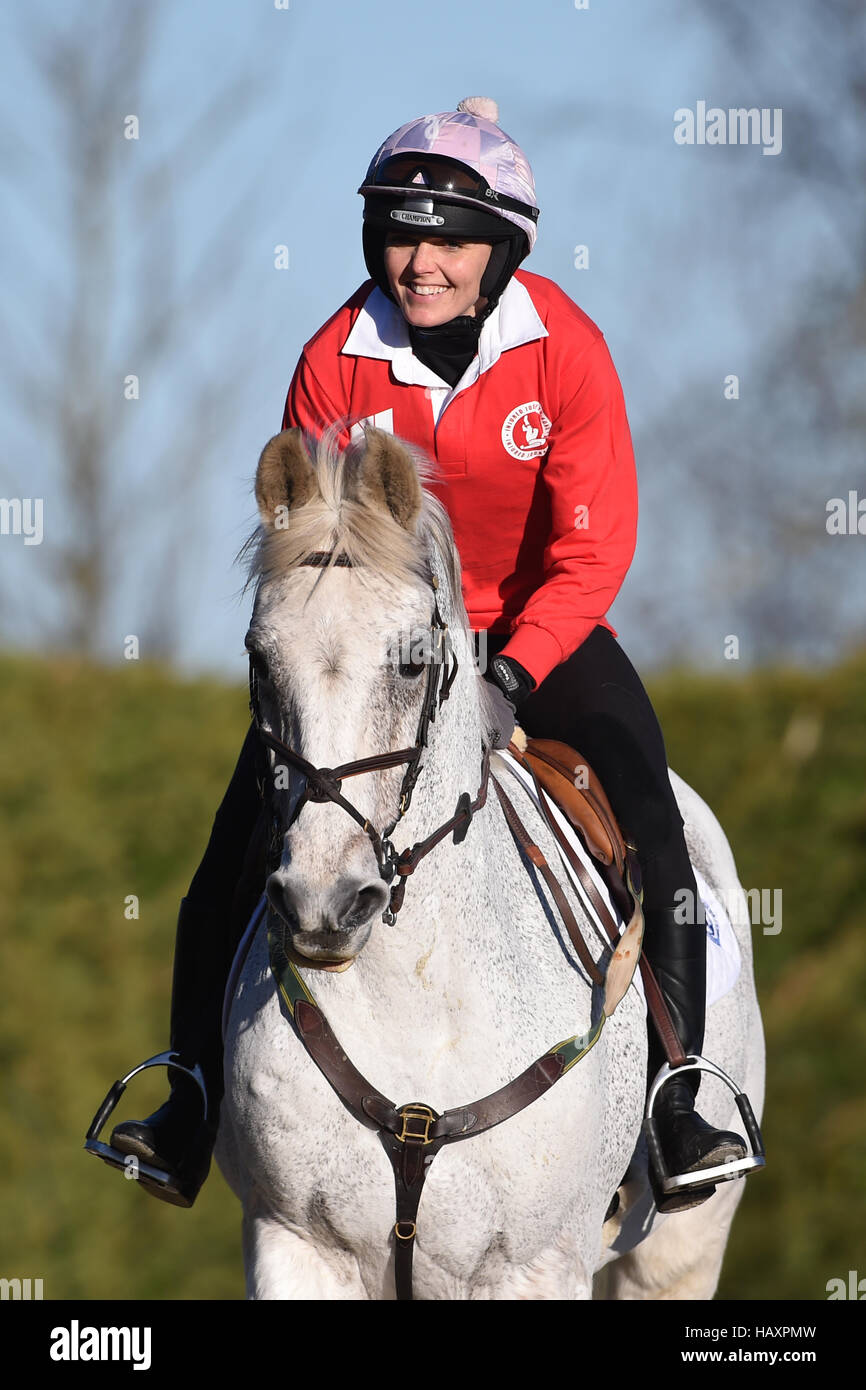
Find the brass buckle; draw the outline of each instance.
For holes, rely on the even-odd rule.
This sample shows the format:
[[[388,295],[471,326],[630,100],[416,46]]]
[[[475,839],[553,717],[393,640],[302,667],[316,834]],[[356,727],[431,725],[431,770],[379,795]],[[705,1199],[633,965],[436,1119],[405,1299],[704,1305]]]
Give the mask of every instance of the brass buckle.
[[[397,1136],[398,1142],[411,1142],[424,1146],[433,1142],[430,1136],[430,1129],[436,1118],[434,1112],[427,1106],[410,1104],[403,1107],[398,1113],[403,1122],[402,1132]],[[421,1126],[419,1128],[409,1128],[413,1125]]]

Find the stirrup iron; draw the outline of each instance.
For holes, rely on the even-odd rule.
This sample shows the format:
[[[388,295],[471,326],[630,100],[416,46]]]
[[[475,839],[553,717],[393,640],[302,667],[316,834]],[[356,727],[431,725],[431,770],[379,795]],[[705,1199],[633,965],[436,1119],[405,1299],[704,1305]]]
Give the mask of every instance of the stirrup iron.
[[[179,1053],[165,1051],[148,1059],[134,1068],[121,1079],[113,1084],[95,1115],[86,1135],[84,1146],[85,1150],[126,1174],[132,1171],[137,1176],[148,1178],[159,1186],[173,1191],[177,1189],[177,1180],[174,1174],[132,1155],[126,1154],[99,1139],[99,1135],[123,1094],[129,1081],[140,1072],[150,1067],[161,1066],[171,1067],[183,1073],[196,1083],[201,1094],[203,1110],[202,1120],[206,1122],[208,1109],[206,1088],[202,1072],[198,1062],[190,1069],[179,1062]]]
[[[748,1097],[724,1071],[712,1062],[700,1055],[689,1055],[684,1064],[674,1068],[665,1062],[659,1070],[648,1093],[644,1124],[650,1160],[660,1189],[667,1194],[687,1192],[716,1183],[742,1177],[748,1173],[765,1167],[765,1152],[762,1135]],[[679,1175],[670,1175],[664,1156],[653,1111],[656,1099],[663,1086],[673,1077],[678,1077],[689,1071],[705,1071],[720,1078],[733,1092],[752,1152],[744,1158]]]

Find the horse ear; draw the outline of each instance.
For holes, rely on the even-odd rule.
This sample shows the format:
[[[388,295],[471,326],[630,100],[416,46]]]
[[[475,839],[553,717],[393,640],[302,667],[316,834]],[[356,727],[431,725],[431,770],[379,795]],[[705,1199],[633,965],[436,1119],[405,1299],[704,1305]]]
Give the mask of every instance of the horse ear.
[[[294,509],[300,507],[317,495],[318,485],[313,465],[304,443],[301,429],[291,428],[272,438],[264,448],[258,464],[255,483],[255,494],[262,522],[267,527],[274,527],[278,508]]]
[[[365,432],[365,450],[360,460],[356,477],[358,500],[389,511],[400,526],[409,531],[413,531],[423,503],[421,486],[413,459],[404,446],[389,433],[368,426]]]

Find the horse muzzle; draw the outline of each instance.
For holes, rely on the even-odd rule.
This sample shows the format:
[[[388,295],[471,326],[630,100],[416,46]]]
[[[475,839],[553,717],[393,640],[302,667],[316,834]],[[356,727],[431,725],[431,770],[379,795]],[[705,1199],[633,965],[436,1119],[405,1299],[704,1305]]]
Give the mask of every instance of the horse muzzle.
[[[266,894],[271,908],[285,923],[289,930],[292,949],[297,956],[313,965],[338,967],[354,961],[370,937],[373,920],[384,911],[389,899],[389,889],[382,879],[364,879],[340,878],[323,892],[312,892],[308,886],[278,869],[267,879]]]

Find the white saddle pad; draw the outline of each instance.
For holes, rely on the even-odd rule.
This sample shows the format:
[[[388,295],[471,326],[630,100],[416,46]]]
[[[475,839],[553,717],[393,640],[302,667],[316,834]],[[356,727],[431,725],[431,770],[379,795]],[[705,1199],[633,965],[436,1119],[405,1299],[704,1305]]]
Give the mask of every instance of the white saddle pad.
[[[735,985],[741,966],[741,952],[727,912],[700,873],[695,869],[695,878],[705,911],[707,932],[707,1007],[721,998]],[[547,799],[550,809],[565,837],[582,862],[614,920],[622,927],[622,920],[594,863],[565,815]],[[496,750],[495,759],[500,761],[502,768],[512,775],[537,807],[538,803],[531,775],[505,750]],[[563,869],[588,914],[597,925],[602,938],[607,941],[607,934],[565,854],[557,845]],[[646,1002],[642,978],[638,970],[633,979],[632,985]],[[492,770],[500,770],[492,763]]]

